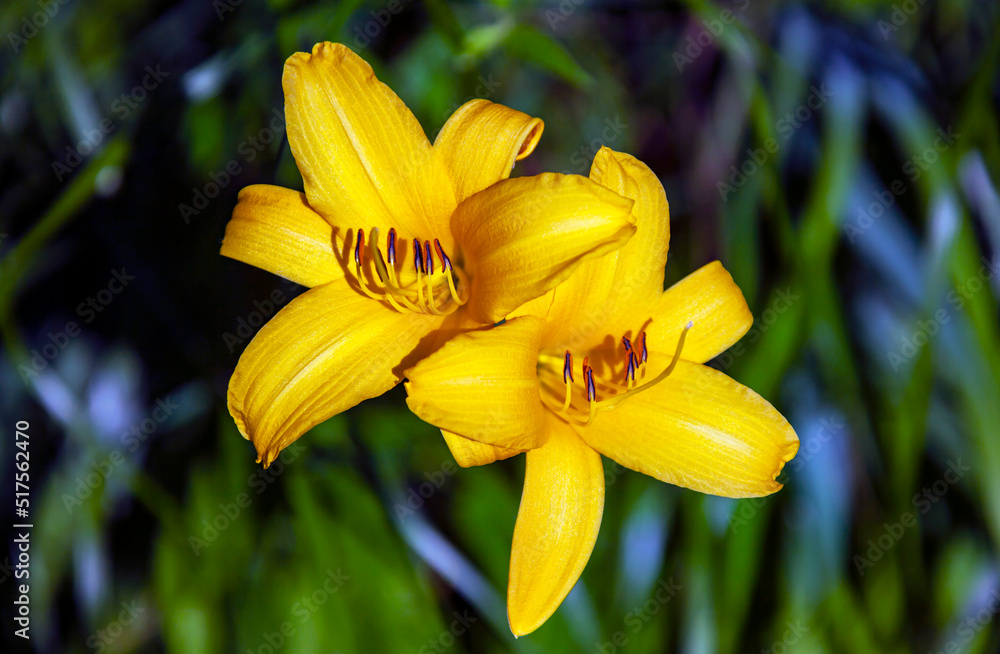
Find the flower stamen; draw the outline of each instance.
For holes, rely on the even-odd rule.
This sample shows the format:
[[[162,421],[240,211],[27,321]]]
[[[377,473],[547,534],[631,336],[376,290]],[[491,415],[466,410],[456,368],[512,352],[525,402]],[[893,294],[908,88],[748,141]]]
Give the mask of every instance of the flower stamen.
[[[625,370],[625,381],[629,391],[633,388],[635,381],[635,364],[636,358],[633,351],[630,349],[627,355],[627,362]]]
[[[587,364],[588,358],[585,358],[584,369],[584,374],[586,378],[587,390],[587,397],[589,405],[589,416],[586,424],[589,425],[594,421],[598,407],[598,403],[596,397],[596,390],[593,378],[593,369]]]
[[[445,271],[451,271],[452,267],[450,259],[444,251],[440,243],[439,239],[435,238],[434,243],[436,250],[442,262],[442,266]]]
[[[435,247],[442,262],[442,267],[445,272],[450,294],[452,299],[458,306],[462,306],[467,302],[468,298],[462,298],[459,294],[455,285],[454,274],[460,274],[460,271],[453,268],[451,261],[441,245],[439,239],[434,240]],[[467,284],[463,283],[463,287],[467,287]]]
[[[421,275],[423,268],[423,260],[420,245],[418,239],[413,239],[414,261],[414,267],[416,278],[416,285],[418,300],[418,305],[423,312],[427,311],[423,293],[423,283]]]
[[[435,315],[444,315],[444,313],[437,309],[434,296],[433,282],[430,275],[425,276],[427,288],[427,305],[430,311]]]
[[[373,258],[379,278],[383,283],[386,293],[385,297],[394,308],[398,311],[403,311],[403,307],[411,311],[417,311],[420,309],[408,300],[404,291],[397,286],[393,268],[387,268],[380,250],[375,249]],[[373,229],[373,238],[377,233],[377,229]]]
[[[362,265],[364,261],[365,241],[363,229],[358,229],[354,254],[356,275],[358,284],[366,295],[371,299],[382,300],[381,296],[368,288],[362,269]]]
[[[397,283],[394,266],[388,269],[381,251],[377,246],[378,238],[378,228],[372,228],[369,241],[369,247],[371,255],[382,290],[386,293],[386,298],[396,310],[402,311],[401,303],[409,311],[420,311],[420,308],[413,304],[409,299],[412,295],[412,291],[403,290]],[[394,234],[392,236],[390,243],[394,242]],[[393,256],[394,254],[394,243],[393,244]]]
[[[413,240],[414,258],[414,263],[415,271],[418,275],[421,273],[426,273],[422,256],[419,240],[415,239]]]
[[[396,232],[394,228],[390,228],[388,236],[387,258],[388,260],[388,273],[389,279],[393,286],[398,288],[401,286],[398,281],[395,269],[396,259],[395,245],[396,237]]]
[[[554,411],[562,415],[573,424],[584,426],[591,424],[598,413],[615,409],[637,394],[652,387],[666,379],[676,368],[680,359],[688,333],[693,327],[693,322],[688,322],[679,336],[674,353],[667,367],[653,378],[638,386],[636,371],[642,370],[645,378],[644,368],[649,358],[646,340],[646,332],[642,332],[634,343],[624,336],[621,341],[626,350],[626,357],[624,375],[620,383],[606,376],[595,376],[595,370],[590,364],[590,356],[584,357],[582,366],[584,393],[588,405],[585,410],[581,402],[575,402],[572,386],[574,382],[572,353],[567,349],[563,356],[543,352],[539,354],[539,380],[545,392],[543,398],[551,398],[545,402]],[[565,389],[560,409],[556,403],[559,389],[556,379],[557,362],[562,364],[562,382]],[[598,390],[603,394],[608,393],[603,400],[598,400]],[[588,415],[586,419],[580,414],[585,411]]]
[[[565,413],[569,409],[572,398],[572,384],[574,380],[572,369],[572,357],[571,353],[568,349],[565,354],[563,376],[566,392],[562,412]]]
[[[657,376],[645,384],[621,394],[608,399],[602,402],[601,410],[611,410],[620,406],[623,402],[639,393],[652,387],[664,380],[673,372],[679,360],[687,334],[693,326],[693,321],[689,321],[682,331],[680,336],[672,359],[669,365]]]
[[[436,305],[434,288],[432,279],[434,276],[434,268],[433,259],[430,241],[425,241],[424,244],[424,265],[426,273],[427,295],[427,304],[430,311],[436,315],[444,315],[443,312],[439,311]]]
[[[363,293],[369,298],[389,303],[397,312],[410,311],[445,316],[466,303],[468,299],[460,294],[459,289],[468,287],[468,281],[460,268],[455,268],[451,260],[438,239],[433,239],[441,264],[440,270],[435,271],[431,242],[413,239],[414,279],[404,281],[403,276],[397,269],[397,246],[398,234],[395,228],[390,228],[387,237],[387,258],[379,247],[379,228],[371,227],[366,241],[364,229],[357,229],[354,247],[354,267],[358,285]]]

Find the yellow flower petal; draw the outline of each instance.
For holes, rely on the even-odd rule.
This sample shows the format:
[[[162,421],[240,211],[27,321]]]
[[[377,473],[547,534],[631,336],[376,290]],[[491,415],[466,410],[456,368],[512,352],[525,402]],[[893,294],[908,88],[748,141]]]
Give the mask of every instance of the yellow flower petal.
[[[604,146],[595,157],[590,175],[591,180],[635,202],[632,212],[636,225],[635,235],[622,247],[603,256],[585,262],[563,283],[557,286],[542,341],[546,346],[587,350],[599,345],[606,335],[638,329],[642,324],[643,312],[648,312],[655,304],[663,290],[664,271],[669,243],[669,207],[663,187],[653,172],[642,162],[627,154],[617,153]]]
[[[508,320],[520,316],[527,316],[544,317],[548,315],[548,312],[553,300],[556,289],[553,289],[548,292],[538,297],[523,304],[513,311],[508,314]]]
[[[375,77],[371,67],[346,46],[320,42],[310,53],[296,53],[286,61],[283,78],[288,139],[303,179],[309,204],[337,228],[396,228],[405,236],[426,239],[439,238],[447,250],[452,245],[448,221],[456,204],[451,182],[441,157],[432,147],[418,122],[402,101]]]
[[[241,433],[253,442],[265,467],[286,447],[313,426],[369,398],[380,395],[398,383],[404,368],[413,363],[420,354],[418,346],[422,338],[440,324],[441,318],[397,312],[358,293],[345,284],[335,282],[311,289],[288,304],[263,327],[244,352],[230,381],[228,396],[229,409]]]
[[[280,187],[265,185],[252,185],[241,190],[231,219],[227,226],[221,249],[221,254],[273,273],[308,287],[318,286],[345,276],[335,256],[331,225],[309,206],[303,193]]]
[[[455,188],[456,198],[459,202],[501,180],[508,178],[515,162],[527,156],[533,151],[541,136],[544,126],[542,121],[510,108],[481,99],[474,99],[464,104],[448,120],[435,140],[434,146],[441,154],[450,172]]]
[[[693,326],[686,337],[682,353],[683,360],[703,363],[722,353],[738,341],[753,325],[753,317],[739,288],[719,261],[715,261],[702,267],[675,284],[661,296],[651,316],[652,321],[647,330],[647,338],[669,358],[673,353],[681,333],[687,323],[692,322]]]
[[[636,231],[629,214],[633,202],[581,176],[546,173],[539,176],[504,180],[462,202],[453,216],[452,225],[456,239],[463,248],[466,260],[465,269],[472,276],[470,300],[467,308],[473,317],[485,323],[496,323],[522,304],[543,294],[568,277],[585,258],[599,256],[621,246]]]
[[[672,484],[710,494],[736,498],[764,496],[782,488],[775,479],[786,462],[793,458],[798,448],[798,438],[789,423],[762,397],[718,371],[702,365],[681,360],[668,378],[657,385],[632,397],[613,410],[599,413],[593,424],[580,430],[580,435],[588,445],[624,466]]]
[[[424,420],[442,429],[476,441],[509,449],[524,450],[539,446],[544,441],[544,413],[536,370],[541,320],[525,316],[498,326],[458,335],[406,373],[407,403],[411,410]]]
[[[552,615],[576,583],[590,558],[602,521],[605,489],[603,468],[600,455],[581,440],[571,427],[550,413],[547,418],[548,439],[545,445],[527,453],[524,487],[513,538],[507,601],[509,625],[515,637],[531,633]]]
[[[446,430],[442,430],[442,434],[448,447],[459,466],[463,468],[484,465],[500,460],[510,458],[523,452],[521,450],[498,447],[462,437]]]

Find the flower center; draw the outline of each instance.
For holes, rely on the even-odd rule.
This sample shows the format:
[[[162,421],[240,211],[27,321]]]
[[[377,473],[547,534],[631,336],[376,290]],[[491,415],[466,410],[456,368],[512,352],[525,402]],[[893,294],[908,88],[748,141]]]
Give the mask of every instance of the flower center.
[[[652,379],[646,381],[649,355],[646,344],[646,332],[641,332],[634,345],[626,335],[621,338],[624,351],[623,361],[619,368],[604,351],[594,358],[601,361],[597,375],[590,363],[591,356],[584,356],[581,370],[580,391],[574,394],[573,354],[568,349],[563,356],[544,351],[539,354],[538,365],[538,375],[541,386],[543,403],[553,411],[565,417],[571,424],[590,425],[598,412],[612,410],[622,405],[625,401],[665,380],[674,370],[679,360],[688,331],[694,326],[689,321],[681,333],[673,356],[668,366]],[[643,383],[637,385],[636,376]],[[562,384],[558,381],[561,372]]]
[[[468,289],[468,281],[460,268],[455,268],[438,240],[432,241],[441,264],[436,272],[431,241],[425,241],[422,248],[419,239],[413,239],[413,269],[411,273],[404,264],[406,254],[397,261],[397,236],[394,228],[390,228],[387,239],[387,256],[383,255],[378,243],[379,237],[379,228],[372,228],[366,248],[364,230],[358,228],[354,249],[355,272],[357,284],[368,297],[378,300],[385,300],[396,310],[438,315],[448,315],[467,302],[468,298],[460,295],[457,288]]]

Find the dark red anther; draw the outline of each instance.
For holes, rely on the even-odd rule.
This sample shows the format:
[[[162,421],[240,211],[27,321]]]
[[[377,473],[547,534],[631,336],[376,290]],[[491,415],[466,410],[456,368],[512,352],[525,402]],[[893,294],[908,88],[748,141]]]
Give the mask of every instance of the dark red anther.
[[[645,364],[648,359],[648,353],[646,345],[646,333],[642,331],[642,343],[641,362],[639,363]]]
[[[444,251],[440,243],[439,239],[435,238],[434,241],[435,246],[439,256],[442,262],[443,270],[448,271],[452,270],[450,259]]]
[[[394,228],[390,228],[388,236],[388,262],[390,266],[394,266],[396,261],[395,240],[396,242],[396,231]]]
[[[627,364],[625,372],[624,381],[626,383],[631,379],[633,382],[635,378],[635,374],[636,358],[634,352],[629,351]]]
[[[587,398],[590,403],[596,400],[596,390],[593,378],[593,369],[588,366],[587,365],[585,374],[587,379]]]
[[[427,272],[424,270],[423,259],[419,241],[416,239],[413,240],[414,258],[414,264],[415,272],[419,274],[421,272]]]
[[[568,349],[565,354],[564,365],[564,383],[569,383],[575,381],[573,377],[572,366],[572,355]]]
[[[425,249],[426,257],[425,255],[426,268],[425,272],[429,275],[433,275],[434,270],[433,267],[433,260],[431,250],[431,246],[429,241],[425,241]]]
[[[357,233],[357,237],[355,251],[354,256],[357,267],[361,265],[362,255],[364,247],[364,233],[363,229],[358,229]]]
[[[632,347],[630,340],[625,336],[623,336],[622,339],[622,343],[625,350],[627,352],[631,351]]]

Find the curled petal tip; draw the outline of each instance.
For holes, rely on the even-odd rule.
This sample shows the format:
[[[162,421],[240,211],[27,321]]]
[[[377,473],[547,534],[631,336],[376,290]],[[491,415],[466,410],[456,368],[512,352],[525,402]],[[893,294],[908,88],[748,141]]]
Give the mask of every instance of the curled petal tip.
[[[515,160],[519,161],[527,157],[533,152],[541,137],[545,125],[541,119],[535,118],[529,124],[528,131],[521,144]]]

